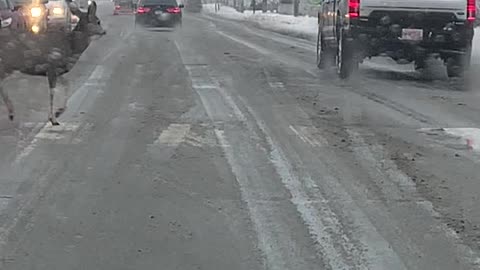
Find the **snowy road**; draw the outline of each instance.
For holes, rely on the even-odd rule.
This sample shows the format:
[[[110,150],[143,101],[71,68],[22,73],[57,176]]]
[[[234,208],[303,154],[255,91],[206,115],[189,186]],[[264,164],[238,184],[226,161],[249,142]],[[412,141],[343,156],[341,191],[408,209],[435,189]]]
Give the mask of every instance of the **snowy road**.
[[[423,270],[480,269],[480,166],[480,90],[458,91],[457,82],[444,80],[426,82],[416,78],[417,74],[395,67],[383,72],[370,62],[350,81],[337,80],[334,70],[318,71],[314,65],[315,52],[312,42],[281,35],[223,19],[199,14],[185,14],[183,28],[176,31],[134,28],[132,16],[111,16],[111,4],[104,3],[99,7],[109,34],[91,45],[70,75],[72,90],[68,111],[59,119],[63,124],[56,128],[44,124],[46,98],[41,87],[43,79],[12,78],[10,86],[21,85],[12,95],[21,117],[14,123],[9,123],[4,115],[0,119],[0,268],[6,270],[107,269],[289,269],[419,269]],[[27,84],[38,85],[30,93],[23,89]],[[473,61],[480,66],[480,57]]]

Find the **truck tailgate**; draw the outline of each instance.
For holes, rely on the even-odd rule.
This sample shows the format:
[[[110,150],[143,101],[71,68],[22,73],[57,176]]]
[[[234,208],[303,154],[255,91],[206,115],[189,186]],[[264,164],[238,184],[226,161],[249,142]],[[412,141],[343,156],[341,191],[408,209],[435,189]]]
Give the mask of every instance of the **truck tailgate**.
[[[465,17],[465,13],[467,4],[467,0],[361,0],[360,3],[361,3],[360,12],[361,16],[369,16],[370,13],[375,10],[401,10],[422,11],[441,12],[443,11],[448,12],[452,12],[456,13],[458,17]]]

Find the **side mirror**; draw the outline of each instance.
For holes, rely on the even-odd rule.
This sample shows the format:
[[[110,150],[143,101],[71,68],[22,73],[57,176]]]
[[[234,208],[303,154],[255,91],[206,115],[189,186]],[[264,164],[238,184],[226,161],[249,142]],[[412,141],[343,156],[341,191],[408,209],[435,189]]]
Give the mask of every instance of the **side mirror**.
[[[186,6],[183,4],[179,4],[179,8],[184,8]]]

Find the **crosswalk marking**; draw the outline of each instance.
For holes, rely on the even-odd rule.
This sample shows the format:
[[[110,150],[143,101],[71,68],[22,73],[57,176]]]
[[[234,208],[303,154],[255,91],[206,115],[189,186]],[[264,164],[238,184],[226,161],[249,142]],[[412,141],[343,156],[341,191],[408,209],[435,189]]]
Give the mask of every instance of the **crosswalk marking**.
[[[188,124],[171,124],[168,128],[161,133],[159,137],[155,140],[154,145],[158,145],[177,146],[181,143],[184,142],[187,135],[190,130],[191,126]]]

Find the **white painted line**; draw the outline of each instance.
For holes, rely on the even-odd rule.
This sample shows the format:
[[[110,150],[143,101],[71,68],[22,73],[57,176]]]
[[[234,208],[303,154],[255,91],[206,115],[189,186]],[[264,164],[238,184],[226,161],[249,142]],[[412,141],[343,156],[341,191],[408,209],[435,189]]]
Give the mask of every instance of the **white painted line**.
[[[23,161],[27,157],[31,154],[31,153],[37,146],[40,140],[49,140],[53,141],[58,140],[65,138],[66,132],[73,132],[77,131],[79,127],[79,123],[62,123],[62,125],[56,126],[51,126],[50,124],[38,123],[37,126],[39,130],[30,143],[19,153],[14,161],[14,164],[17,165]]]
[[[290,130],[292,130],[296,136],[298,136],[302,141],[311,145],[311,146],[318,147],[324,146],[328,145],[328,142],[322,137],[318,136],[319,132],[315,127],[303,126],[299,126],[293,127],[295,126],[290,125]]]
[[[38,139],[34,138],[17,156],[14,162],[15,165],[17,165],[24,159],[31,154],[31,152],[35,149],[36,145],[37,147]]]
[[[45,127],[35,136],[35,139],[57,140],[64,139],[67,134],[65,133],[74,132],[78,129],[80,125],[77,123],[63,123],[62,125]]]
[[[246,116],[244,115],[235,102],[232,98],[231,96],[226,93],[225,89],[221,88],[217,88],[218,92],[222,95],[223,98],[233,111],[237,119],[243,122],[246,122],[247,120]]]
[[[77,89],[69,99],[67,103],[67,107],[68,107],[70,111],[74,111],[74,112],[78,111],[91,91],[91,90],[95,90],[98,94],[98,88],[102,85],[102,81],[105,81],[109,76],[112,71],[110,70],[106,70],[102,65],[97,65],[90,75],[89,77],[81,87]]]
[[[443,130],[448,134],[452,135],[453,136],[458,137],[464,140],[465,145],[471,149],[476,151],[480,151],[480,129],[478,128],[444,128]]]
[[[217,31],[217,33],[231,40],[244,45],[245,46],[257,51],[261,53],[262,54],[269,55],[273,54],[271,52],[261,47],[249,42],[233,36],[227,34],[221,31]]]
[[[284,86],[283,82],[268,82],[270,87],[272,88],[279,89],[283,89],[284,87]]]
[[[204,147],[202,146],[214,147],[218,146],[215,136],[211,136],[210,132],[204,137],[198,135],[193,132],[189,132],[189,133],[186,138],[186,143],[196,147]],[[224,146],[227,147],[229,146]]]
[[[184,142],[187,135],[190,130],[191,126],[188,124],[171,124],[168,128],[161,133],[159,137],[155,140],[154,145],[158,145],[177,146],[183,142]]]
[[[102,65],[98,65],[94,70],[89,77],[88,81],[89,83],[97,81],[103,78],[103,75],[105,71],[105,69]]]
[[[30,154],[35,148],[38,140],[34,137],[30,143],[25,147],[21,150],[21,151],[17,156],[14,162],[15,165],[20,163],[23,159],[30,155]],[[47,125],[44,123],[38,123],[35,128],[32,132],[39,132]],[[36,133],[31,134],[32,135]]]

